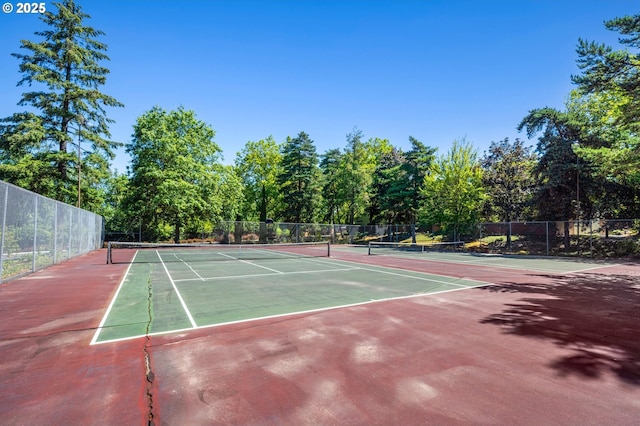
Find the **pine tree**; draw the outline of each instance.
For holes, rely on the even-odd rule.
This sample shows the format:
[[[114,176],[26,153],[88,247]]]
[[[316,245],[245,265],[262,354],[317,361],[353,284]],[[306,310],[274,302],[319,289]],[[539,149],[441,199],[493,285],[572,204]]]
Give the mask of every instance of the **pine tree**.
[[[105,84],[109,70],[100,63],[109,59],[105,53],[107,46],[97,39],[105,33],[83,24],[90,17],[72,0],[52,4],[57,8],[56,13],[46,12],[41,19],[49,29],[35,33],[42,41],[21,40],[21,46],[27,53],[11,54],[20,61],[19,69],[23,76],[17,85],[29,87],[29,91],[23,93],[18,105],[27,109],[0,120],[0,178],[65,202],[74,203],[81,198],[78,188],[81,172],[83,193],[90,200],[83,199],[83,205],[95,206],[96,186],[107,178],[109,161],[115,156],[113,151],[119,144],[110,140],[108,125],[114,121],[107,117],[105,108],[124,106],[115,99],[99,91],[99,87]]]
[[[341,208],[339,197],[340,185],[339,178],[340,166],[342,159],[342,154],[339,149],[332,149],[325,152],[320,163],[320,168],[322,172],[322,194],[324,201],[324,211],[322,216],[322,220],[332,224],[339,222],[341,218]]]
[[[370,201],[370,196],[371,186],[373,179],[373,173],[375,169],[374,157],[363,140],[363,133],[359,129],[355,128],[352,132],[347,135],[347,146],[344,151],[340,172],[341,187],[339,196],[344,206],[346,217],[346,223],[353,224],[365,213]]]
[[[406,154],[406,163],[402,166],[407,178],[407,186],[404,191],[404,197],[406,201],[407,221],[412,224],[416,224],[419,208],[424,202],[422,187],[424,183],[424,179],[427,174],[430,167],[435,158],[436,149],[425,145],[415,138],[410,136],[411,149]]]
[[[284,210],[281,217],[288,222],[300,223],[304,222],[308,223],[315,222],[315,215],[320,195],[319,180],[318,157],[314,143],[305,132],[300,132],[294,139],[288,137],[282,148],[282,170],[278,180],[283,194]]]

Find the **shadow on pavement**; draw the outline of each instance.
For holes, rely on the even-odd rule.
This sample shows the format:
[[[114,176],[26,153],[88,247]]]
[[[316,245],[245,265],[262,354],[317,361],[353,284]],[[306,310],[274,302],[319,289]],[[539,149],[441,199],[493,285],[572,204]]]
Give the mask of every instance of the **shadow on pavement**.
[[[640,278],[631,276],[592,274],[584,273],[570,276],[548,275],[537,275],[548,279],[546,283],[536,283],[520,284],[510,283],[485,287],[486,291],[518,293],[524,297],[508,305],[502,312],[488,316],[480,322],[501,326],[506,333],[533,338],[550,340],[555,344],[571,350],[571,354],[554,361],[550,366],[562,376],[577,375],[585,378],[598,379],[608,372],[614,373],[623,383],[640,386]]]

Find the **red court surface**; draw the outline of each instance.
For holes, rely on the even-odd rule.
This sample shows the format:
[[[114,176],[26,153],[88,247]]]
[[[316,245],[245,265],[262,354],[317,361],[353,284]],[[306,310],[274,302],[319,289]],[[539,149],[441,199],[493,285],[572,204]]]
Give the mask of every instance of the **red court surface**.
[[[638,425],[640,416],[640,265],[629,263],[573,274],[549,274],[371,256],[335,251],[333,256],[346,260],[366,262],[492,282],[491,286],[222,326],[180,333],[95,345],[89,344],[126,270],[127,265],[104,265],[105,251],[98,251],[0,286],[0,423],[10,425],[391,425],[433,424],[438,425]]]

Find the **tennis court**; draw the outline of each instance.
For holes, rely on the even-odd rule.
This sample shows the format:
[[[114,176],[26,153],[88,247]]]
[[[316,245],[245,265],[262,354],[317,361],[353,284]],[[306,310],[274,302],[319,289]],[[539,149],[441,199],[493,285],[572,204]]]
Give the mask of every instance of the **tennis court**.
[[[109,261],[130,263],[128,270],[92,342],[102,343],[149,335],[176,332],[244,321],[317,311],[393,299],[464,289],[486,285],[482,282],[372,265],[362,265],[330,258],[329,244],[306,244],[302,243],[254,246],[198,245],[158,245],[114,244],[108,255]]]
[[[51,267],[1,286],[0,309],[6,313],[0,325],[0,416],[6,424],[120,424],[375,425],[408,424],[635,425],[640,417],[640,344],[636,334],[640,326],[640,264],[631,261],[601,262],[584,259],[520,258],[508,256],[477,256],[459,252],[430,253],[405,250],[368,254],[368,248],[330,245],[232,247],[211,245],[188,247],[123,247],[108,254],[105,248]]]
[[[442,262],[462,265],[477,266],[502,269],[512,269],[522,271],[531,271],[553,273],[567,273],[582,272],[607,266],[613,266],[616,262],[607,262],[586,258],[571,258],[540,256],[506,255],[498,255],[468,252],[464,250],[464,244],[459,242],[447,243],[415,244],[409,243],[378,242],[370,243],[367,247],[349,246],[339,247],[335,249],[348,252],[361,253],[365,251],[371,256],[386,256],[419,260],[430,262]]]

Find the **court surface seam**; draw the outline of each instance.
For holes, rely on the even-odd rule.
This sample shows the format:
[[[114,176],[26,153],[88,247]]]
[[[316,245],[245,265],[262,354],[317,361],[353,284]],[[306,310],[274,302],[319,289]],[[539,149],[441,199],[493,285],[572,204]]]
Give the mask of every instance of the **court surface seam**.
[[[137,252],[136,252],[131,263],[130,263],[125,272],[116,291],[111,300],[100,323],[99,324],[93,337],[89,345],[93,345],[97,343],[97,340],[104,326],[109,315],[128,276],[131,268],[134,263],[133,261],[137,255]]]

